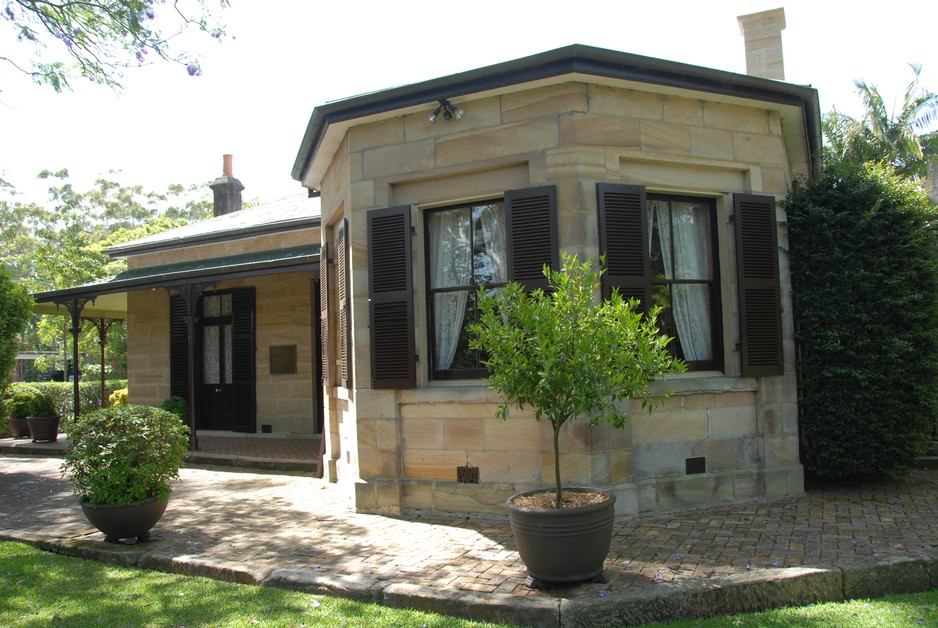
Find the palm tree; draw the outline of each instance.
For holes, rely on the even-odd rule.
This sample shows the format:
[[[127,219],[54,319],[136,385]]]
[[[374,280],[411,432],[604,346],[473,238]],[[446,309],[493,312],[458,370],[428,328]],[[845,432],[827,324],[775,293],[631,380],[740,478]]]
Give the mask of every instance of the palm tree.
[[[920,87],[919,78],[921,67],[910,63],[916,77],[908,84],[899,112],[892,115],[888,112],[883,99],[876,86],[858,80],[854,83],[866,109],[862,119],[855,119],[834,109],[823,117],[822,127],[829,144],[828,156],[836,160],[859,164],[871,161],[884,161],[892,165],[898,174],[908,177],[920,178],[926,176],[928,159],[938,157],[938,145],[934,142],[925,142],[919,134],[938,118],[938,95]]]

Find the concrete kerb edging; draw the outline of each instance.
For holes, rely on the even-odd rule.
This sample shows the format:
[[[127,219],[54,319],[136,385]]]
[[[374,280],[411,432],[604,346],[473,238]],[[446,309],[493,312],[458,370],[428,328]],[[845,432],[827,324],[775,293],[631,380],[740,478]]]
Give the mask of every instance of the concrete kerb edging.
[[[572,598],[521,598],[507,594],[476,593],[294,569],[259,570],[243,563],[208,559],[197,556],[175,556],[147,549],[143,545],[123,546],[78,538],[64,539],[43,533],[0,529],[0,540],[23,542],[47,551],[114,564],[306,592],[463,617],[474,620],[530,626],[589,627],[633,625],[647,622],[697,618],[830,601],[875,597],[892,593],[907,593],[938,588],[938,550],[923,550],[916,556],[876,558],[842,567],[799,567],[774,569],[717,578],[699,578],[676,583],[661,583],[633,589]]]

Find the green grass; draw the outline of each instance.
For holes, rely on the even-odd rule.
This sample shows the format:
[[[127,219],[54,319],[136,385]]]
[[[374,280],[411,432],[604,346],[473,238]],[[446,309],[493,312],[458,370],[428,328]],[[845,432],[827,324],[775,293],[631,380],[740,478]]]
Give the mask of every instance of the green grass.
[[[115,566],[44,552],[20,543],[0,543],[0,626],[23,627],[108,627],[171,626],[294,627],[309,626],[362,628],[383,627],[471,628],[492,625],[422,612],[398,609],[265,587],[251,586]]]
[[[689,620],[663,624],[649,624],[644,628],[768,628],[779,627],[844,628],[917,628],[938,626],[938,589],[926,592],[901,595],[892,595],[872,600],[864,599],[840,603],[827,603],[810,606],[779,609],[763,612],[723,616],[701,620]]]
[[[495,625],[466,620],[272,588],[250,586],[114,566],[44,552],[20,543],[0,543],[0,626],[25,627],[83,627],[193,626],[362,627],[466,628]],[[929,592],[811,606],[652,625],[670,628],[800,627],[823,628],[917,628],[938,625],[938,589]]]

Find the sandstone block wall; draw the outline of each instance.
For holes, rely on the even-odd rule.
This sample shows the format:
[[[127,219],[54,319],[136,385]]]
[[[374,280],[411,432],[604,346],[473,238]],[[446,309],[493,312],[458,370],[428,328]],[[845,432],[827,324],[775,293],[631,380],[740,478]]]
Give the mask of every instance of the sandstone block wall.
[[[564,83],[521,89],[457,102],[466,111],[462,120],[429,124],[423,111],[350,127],[323,179],[323,224],[345,217],[350,224],[355,390],[329,392],[350,402],[329,421],[346,451],[335,452],[360,510],[498,511],[511,492],[554,482],[549,426],[536,424],[526,412],[515,412],[506,423],[491,418],[497,399],[480,381],[445,384],[430,381],[426,360],[419,361],[417,390],[371,391],[366,210],[410,204],[415,229],[413,267],[418,356],[428,355],[423,210],[468,200],[501,197],[505,190],[545,185],[557,186],[560,249],[585,256],[598,254],[596,183],[619,182],[644,185],[649,191],[712,197],[716,202],[725,364],[722,372],[686,374],[663,384],[676,387],[676,396],[649,416],[636,412],[626,430],[588,429],[579,421],[565,430],[561,462],[567,482],[608,485],[618,492],[623,513],[800,491],[791,315],[787,268],[782,255],[783,320],[787,330],[785,377],[740,378],[732,204],[733,193],[755,193],[784,196],[792,179],[810,168],[803,156],[786,154],[785,136],[802,132],[785,127],[781,111],[743,99],[720,99],[681,92],[666,93],[647,86],[633,88],[575,80]],[[456,483],[456,466],[478,466],[480,485]],[[687,475],[687,458],[706,458],[706,473]],[[780,229],[780,247],[788,245]]]
[[[257,426],[269,425],[274,435],[309,435],[315,432],[316,407],[320,384],[315,377],[315,365],[320,356],[314,354],[313,310],[319,306],[312,303],[312,283],[315,279],[311,272],[298,272],[219,282],[213,289],[222,290],[235,287],[252,286],[256,289],[256,308],[255,313]],[[131,402],[159,406],[170,394],[169,337],[169,296],[165,290],[146,290],[129,293],[128,298],[129,319],[128,336],[128,371]],[[165,264],[318,242],[319,230],[304,230],[210,245],[172,250],[130,258],[137,265]],[[296,374],[270,374],[270,346],[296,345]]]

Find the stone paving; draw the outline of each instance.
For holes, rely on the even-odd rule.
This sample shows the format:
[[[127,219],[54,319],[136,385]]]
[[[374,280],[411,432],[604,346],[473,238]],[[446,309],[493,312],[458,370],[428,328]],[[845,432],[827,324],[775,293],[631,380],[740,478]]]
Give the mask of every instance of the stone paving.
[[[721,576],[800,566],[839,567],[878,558],[919,556],[938,546],[938,471],[916,471],[901,481],[850,488],[820,488],[798,498],[685,510],[619,519],[604,573],[607,583],[586,583],[533,591],[524,585],[525,575],[505,518],[489,517],[381,516],[349,512],[334,485],[311,477],[186,468],[146,549],[171,555],[241,564],[261,577],[272,569],[289,569],[376,582],[404,583],[465,592],[506,594],[513,598],[602,597],[613,592]],[[0,529],[99,541],[103,536],[88,525],[59,470],[59,459],[0,456]]]

